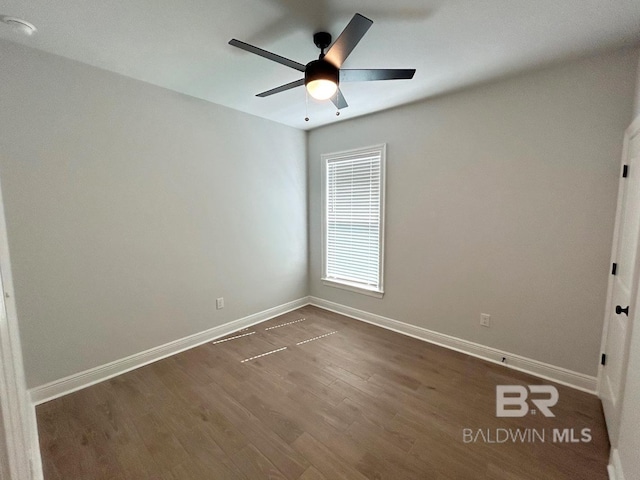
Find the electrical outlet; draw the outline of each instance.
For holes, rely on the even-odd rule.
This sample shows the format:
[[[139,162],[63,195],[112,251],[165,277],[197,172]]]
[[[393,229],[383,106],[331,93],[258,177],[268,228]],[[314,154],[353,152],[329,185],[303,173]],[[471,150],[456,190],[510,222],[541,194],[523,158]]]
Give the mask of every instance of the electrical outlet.
[[[480,324],[482,326],[486,327],[490,327],[490,320],[491,316],[488,314],[481,313]]]
[[[216,309],[223,309],[224,307],[224,298],[222,297],[216,299]]]

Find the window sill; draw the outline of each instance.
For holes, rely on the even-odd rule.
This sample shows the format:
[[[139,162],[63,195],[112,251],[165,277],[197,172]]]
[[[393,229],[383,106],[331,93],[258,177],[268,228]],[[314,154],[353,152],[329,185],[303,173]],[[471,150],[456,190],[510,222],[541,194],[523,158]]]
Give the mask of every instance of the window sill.
[[[322,281],[325,286],[343,289],[353,292],[370,296],[377,298],[383,298],[384,292],[376,289],[371,289],[355,284],[348,283],[330,279],[323,278]]]

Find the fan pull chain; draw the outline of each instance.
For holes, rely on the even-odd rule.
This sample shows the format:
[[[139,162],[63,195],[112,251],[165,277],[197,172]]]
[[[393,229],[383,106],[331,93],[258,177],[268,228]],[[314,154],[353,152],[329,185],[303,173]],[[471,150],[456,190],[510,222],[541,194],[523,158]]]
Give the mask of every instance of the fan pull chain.
[[[305,113],[306,113],[305,117],[305,121],[307,122],[309,121],[308,110],[308,92],[306,88],[305,89]]]

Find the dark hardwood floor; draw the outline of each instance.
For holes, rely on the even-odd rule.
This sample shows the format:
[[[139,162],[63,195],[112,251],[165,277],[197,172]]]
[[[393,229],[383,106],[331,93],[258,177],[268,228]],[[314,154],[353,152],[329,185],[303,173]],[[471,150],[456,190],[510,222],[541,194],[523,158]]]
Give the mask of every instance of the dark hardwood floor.
[[[227,341],[207,344],[36,407],[46,480],[138,480],[285,479],[289,480],[440,479],[552,480],[607,479],[608,442],[599,400],[594,396],[558,385],[559,403],[553,408],[554,418],[530,414],[521,418],[496,418],[496,385],[550,384],[539,379],[313,307],[303,308],[225,338],[240,336]],[[553,442],[552,430],[567,428],[575,433]],[[499,441],[518,432],[533,442]],[[591,442],[570,442],[582,439],[582,429],[590,429]]]

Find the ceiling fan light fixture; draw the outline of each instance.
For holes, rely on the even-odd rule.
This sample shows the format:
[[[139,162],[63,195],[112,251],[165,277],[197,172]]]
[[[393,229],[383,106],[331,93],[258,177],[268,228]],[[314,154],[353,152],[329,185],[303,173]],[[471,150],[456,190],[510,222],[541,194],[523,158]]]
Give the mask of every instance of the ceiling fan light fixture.
[[[326,100],[332,98],[337,91],[339,79],[339,69],[327,61],[321,60],[316,60],[311,62],[306,66],[305,73],[305,86],[309,94],[314,98],[318,100]]]
[[[318,100],[326,100],[331,98],[336,93],[337,89],[337,85],[333,81],[324,79],[318,79],[310,82],[306,85],[307,90],[312,97]]]

